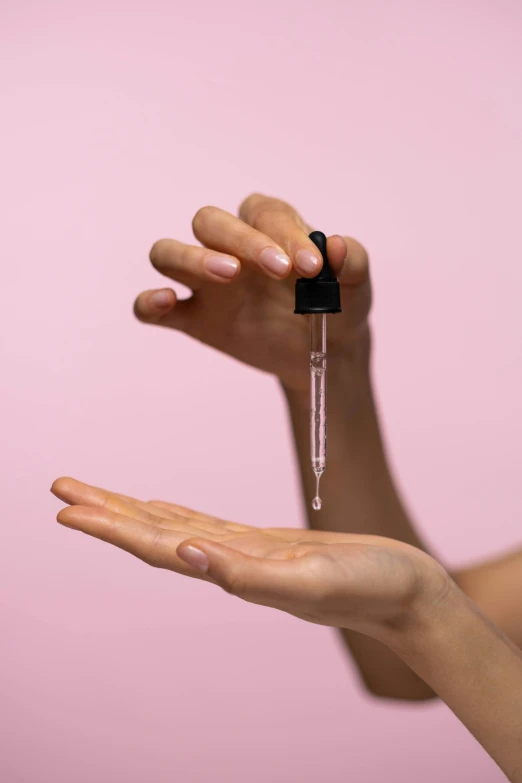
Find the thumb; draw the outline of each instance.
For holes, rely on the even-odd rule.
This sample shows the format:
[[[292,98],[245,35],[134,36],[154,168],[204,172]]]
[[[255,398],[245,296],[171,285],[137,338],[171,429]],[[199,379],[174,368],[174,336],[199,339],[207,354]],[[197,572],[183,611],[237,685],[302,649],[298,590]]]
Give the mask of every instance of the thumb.
[[[189,539],[178,545],[177,554],[182,560],[199,571],[206,574],[217,584],[227,592],[251,602],[274,606],[284,600],[290,600],[296,595],[298,577],[296,561],[278,560],[256,557],[245,554],[225,545],[203,539]]]

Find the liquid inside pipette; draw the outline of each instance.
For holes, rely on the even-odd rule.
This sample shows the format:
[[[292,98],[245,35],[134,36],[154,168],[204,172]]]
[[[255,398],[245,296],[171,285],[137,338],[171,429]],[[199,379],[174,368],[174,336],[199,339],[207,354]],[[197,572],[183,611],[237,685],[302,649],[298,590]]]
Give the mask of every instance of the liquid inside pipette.
[[[326,318],[325,314],[313,314],[311,319],[310,390],[311,459],[313,471],[316,477],[316,494],[312,502],[313,510],[319,510],[322,504],[319,492],[319,482],[326,465]]]

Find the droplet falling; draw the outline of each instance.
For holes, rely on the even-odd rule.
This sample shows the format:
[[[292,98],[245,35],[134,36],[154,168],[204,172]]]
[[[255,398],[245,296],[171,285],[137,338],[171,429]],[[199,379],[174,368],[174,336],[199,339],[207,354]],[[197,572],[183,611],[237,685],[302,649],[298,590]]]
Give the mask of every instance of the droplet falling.
[[[316,476],[316,495],[312,501],[312,508],[315,510],[320,510],[322,506],[322,502],[319,493],[319,484],[322,473],[322,471],[314,471]]]

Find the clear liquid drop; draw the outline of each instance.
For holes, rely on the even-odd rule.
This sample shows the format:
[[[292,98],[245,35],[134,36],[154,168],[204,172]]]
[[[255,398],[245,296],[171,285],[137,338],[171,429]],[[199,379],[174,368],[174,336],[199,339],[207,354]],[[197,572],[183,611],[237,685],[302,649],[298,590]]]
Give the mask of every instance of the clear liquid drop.
[[[314,471],[316,476],[316,495],[312,501],[312,508],[315,510],[320,510],[322,506],[322,502],[319,493],[319,485],[321,476],[323,471],[322,470],[318,471]]]

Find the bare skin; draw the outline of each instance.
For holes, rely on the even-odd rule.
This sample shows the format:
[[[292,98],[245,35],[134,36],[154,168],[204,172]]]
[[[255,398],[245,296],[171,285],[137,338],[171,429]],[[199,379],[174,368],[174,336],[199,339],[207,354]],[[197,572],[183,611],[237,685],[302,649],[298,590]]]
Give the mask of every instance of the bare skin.
[[[314,478],[309,465],[308,319],[293,314],[295,276],[313,276],[318,270],[303,267],[303,261],[322,260],[308,237],[311,228],[295,209],[281,200],[255,194],[244,200],[237,217],[214,207],[203,207],[193,219],[194,234],[204,247],[193,247],[171,239],[157,241],[151,251],[151,262],[160,273],[193,289],[192,299],[177,302],[174,291],[168,288],[142,292],[135,302],[135,314],[146,323],[177,329],[227,354],[276,376],[282,385],[292,423],[309,525],[312,529],[385,536],[426,549],[396,489],[383,446],[371,382],[369,313],[371,304],[371,286],[368,255],[360,243],[350,237],[332,236],[328,239],[329,260],[339,276],[342,288],[343,313],[330,318],[328,334],[329,461],[322,483],[324,501],[322,512],[311,512],[310,505],[314,492]],[[517,644],[522,644],[522,616],[518,599],[522,589],[522,551],[488,565],[452,574],[465,591]],[[374,640],[343,629],[342,634],[358,666],[365,685],[375,695],[404,699],[425,699],[434,696],[432,689],[394,654]],[[261,260],[267,247],[289,259],[277,274],[266,270]],[[216,257],[225,262],[227,278],[208,271]]]
[[[514,783],[522,782],[522,657],[519,651],[481,616],[437,562],[420,550],[395,540],[370,536],[279,528],[264,529],[228,522],[165,502],[143,502],[63,478],[54,483],[52,492],[70,505],[58,513],[58,522],[120,547],[152,565],[211,582],[243,600],[279,609],[306,621],[342,628],[371,638],[403,660],[441,696]]]
[[[270,589],[270,604],[307,620],[337,627],[356,625],[363,633],[372,627],[372,613],[378,622],[397,622],[405,606],[409,605],[419,591],[419,584],[424,578],[423,561],[429,559],[420,551],[391,539],[285,528],[259,528],[217,519],[211,516],[161,501],[145,502],[87,485],[70,478],[61,478],[53,484],[52,493],[70,505],[59,512],[58,521],[66,526],[81,530],[122,548],[153,566],[169,569],[185,575],[215,581],[212,576],[188,565],[182,554],[192,547],[191,540],[204,539],[206,545],[215,544],[223,545],[248,558],[249,570],[248,581],[256,578],[252,568],[263,562],[263,578],[270,581],[262,590]],[[348,587],[338,607],[332,600],[327,612],[312,613],[311,606],[322,596],[327,596],[330,584],[338,581],[349,583],[353,586],[353,619],[348,623]],[[287,607],[285,595],[286,573],[292,573],[302,586],[304,603],[301,612],[297,604]],[[229,591],[258,603],[254,594],[250,595],[239,571],[227,575]],[[364,613],[358,609],[365,602]],[[446,586],[441,578],[441,591]]]
[[[309,337],[307,319],[293,315],[295,276],[312,277],[321,269],[322,261],[319,251],[308,238],[309,229],[293,209],[283,202],[252,195],[241,207],[242,220],[214,207],[206,207],[199,211],[193,221],[194,235],[206,246],[198,249],[170,239],[156,241],[150,255],[153,266],[164,275],[188,286],[194,293],[190,299],[177,302],[175,293],[170,289],[142,292],[135,303],[135,314],[143,321],[177,329],[239,360],[277,376],[286,388],[308,393],[307,354]],[[366,255],[358,243],[348,238],[333,236],[328,238],[328,252],[334,269],[342,275],[344,312],[335,319],[330,332],[331,349],[341,354],[367,316],[370,305],[370,290]],[[267,247],[287,256],[288,262],[278,275],[265,271],[259,259]],[[217,257],[235,263],[234,277],[228,278],[208,274],[206,262]],[[317,266],[309,272],[296,260],[304,250],[316,260]],[[159,294],[165,303],[157,307],[154,296]]]
[[[369,690],[379,695],[413,700],[441,696],[514,781],[520,781],[521,711],[521,662],[515,647],[485,619],[457,586],[457,582],[518,645],[522,642],[522,618],[519,610],[522,552],[449,577],[427,554],[396,489],[385,454],[371,385],[369,315],[371,296],[368,257],[359,242],[337,235],[328,238],[328,255],[342,285],[343,314],[335,317],[329,327],[329,466],[322,483],[324,505],[321,513],[309,513],[310,531],[260,530],[219,520],[165,503],[146,503],[92,488],[68,478],[57,481],[52,490],[71,506],[59,513],[59,521],[130,551],[150,564],[208,580],[247,600],[278,608],[310,621],[339,627]],[[153,246],[150,259],[159,272],[191,288],[194,296],[180,303],[171,289],[142,292],[134,304],[137,317],[144,322],[176,329],[238,359],[275,375],[280,381],[291,416],[307,509],[313,493],[308,446],[308,323],[293,314],[295,276],[314,276],[322,264],[316,249],[308,240],[309,226],[284,202],[255,194],[242,203],[239,219],[217,208],[203,208],[194,218],[194,230],[203,247],[191,247],[174,240],[162,240]]]

